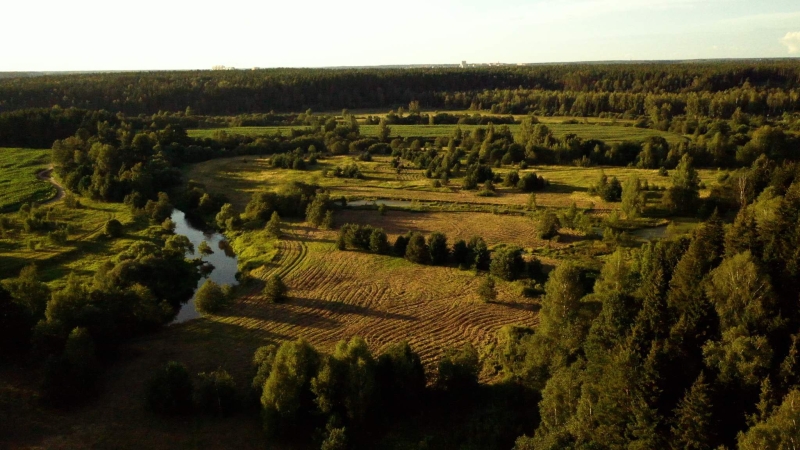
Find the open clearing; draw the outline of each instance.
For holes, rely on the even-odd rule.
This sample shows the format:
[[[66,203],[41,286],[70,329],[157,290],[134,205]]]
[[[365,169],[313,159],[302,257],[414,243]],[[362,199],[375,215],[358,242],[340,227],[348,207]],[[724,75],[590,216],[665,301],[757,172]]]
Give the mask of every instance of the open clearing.
[[[527,204],[529,194],[497,184],[497,195],[490,197],[477,196],[475,191],[461,190],[461,179],[453,179],[447,186],[435,188],[420,169],[405,169],[399,174],[389,165],[390,157],[376,157],[373,162],[358,162],[346,155],[321,160],[316,170],[302,171],[287,169],[274,169],[269,166],[267,157],[237,157],[212,160],[191,166],[184,172],[184,178],[202,183],[211,191],[226,194],[240,211],[248,202],[251,194],[260,190],[274,188],[291,181],[303,181],[317,184],[329,190],[334,197],[343,196],[348,198],[414,200],[421,202],[441,203],[443,208],[460,206],[460,209],[512,208],[521,209]],[[529,172],[535,172],[551,181],[551,187],[536,193],[537,205],[547,207],[568,207],[573,203],[582,208],[594,208],[602,210],[619,209],[620,203],[604,203],[599,197],[589,195],[588,190],[599,178],[602,172],[610,177],[617,176],[622,182],[629,177],[636,176],[652,185],[667,187],[671,182],[669,177],[659,176],[657,170],[611,167],[536,166],[518,172],[522,175]],[[357,163],[366,179],[355,179],[323,177],[320,170],[353,163]],[[698,170],[701,181],[710,188],[720,173],[715,170]],[[501,175],[511,169],[494,169]],[[707,195],[707,190],[702,190],[701,196]]]
[[[640,142],[652,137],[661,137],[674,144],[686,139],[679,134],[629,126],[613,125],[594,123],[567,124],[561,123],[545,123],[557,138],[561,138],[570,133],[574,134],[583,139],[598,139],[610,144],[625,141]],[[390,125],[391,137],[417,137],[426,138],[451,137],[458,127],[464,132],[487,127],[483,125]],[[290,135],[293,129],[309,129],[303,126],[269,126],[267,127],[236,127],[212,129],[198,129],[186,131],[190,137],[211,137],[215,132],[223,130],[227,133],[248,136],[259,136],[277,134]],[[363,136],[375,138],[378,134],[379,125],[360,125],[360,131]],[[507,126],[512,133],[516,132],[520,126],[516,124],[504,125],[495,125],[495,128]]]

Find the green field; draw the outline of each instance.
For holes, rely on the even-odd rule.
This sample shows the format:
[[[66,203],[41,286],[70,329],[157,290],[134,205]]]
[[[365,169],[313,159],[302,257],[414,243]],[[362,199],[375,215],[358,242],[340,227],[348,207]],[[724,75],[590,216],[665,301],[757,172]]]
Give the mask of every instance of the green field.
[[[640,142],[650,137],[660,136],[673,144],[682,141],[684,137],[678,134],[649,129],[626,126],[599,124],[576,124],[548,123],[547,125],[557,137],[562,138],[566,135],[572,133],[584,139],[597,139],[610,143],[629,141]],[[475,125],[391,125],[391,137],[423,137],[427,138],[450,137],[459,126],[464,132],[487,127]],[[249,136],[260,136],[280,133],[284,135],[289,135],[292,129],[304,129],[308,127],[274,126],[272,127],[239,127],[216,129],[208,129],[188,130],[189,137],[199,138],[212,137],[216,131],[223,130],[230,134]],[[377,137],[378,125],[361,125],[360,132],[365,136]],[[517,131],[520,125],[508,125],[512,133]]]
[[[3,148],[0,151],[0,211],[9,211],[18,208],[23,202],[48,200],[56,194],[56,189],[49,183],[36,178],[37,173],[48,167],[50,160],[50,150],[42,150]]]

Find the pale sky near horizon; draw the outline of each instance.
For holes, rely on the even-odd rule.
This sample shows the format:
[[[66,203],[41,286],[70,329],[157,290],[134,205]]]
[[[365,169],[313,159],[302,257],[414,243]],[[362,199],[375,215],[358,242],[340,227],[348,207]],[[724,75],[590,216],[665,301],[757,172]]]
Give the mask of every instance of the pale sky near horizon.
[[[260,1],[248,0],[205,1],[149,0],[122,2],[103,0],[7,0],[0,7],[0,71],[156,70],[173,69],[210,69],[214,64],[237,67],[315,67],[411,64],[486,63],[490,62],[521,63],[615,60],[670,60],[679,59],[800,57],[800,0],[537,0],[408,0],[397,2],[353,0]]]

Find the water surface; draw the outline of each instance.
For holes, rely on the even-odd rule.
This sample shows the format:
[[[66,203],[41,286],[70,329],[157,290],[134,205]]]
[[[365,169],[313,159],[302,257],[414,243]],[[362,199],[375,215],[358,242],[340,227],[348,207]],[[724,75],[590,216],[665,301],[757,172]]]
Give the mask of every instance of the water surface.
[[[195,247],[195,254],[187,254],[188,258],[200,257],[203,261],[212,265],[214,269],[202,276],[197,285],[198,289],[208,278],[219,284],[235,285],[239,283],[235,278],[238,268],[238,260],[229,245],[224,235],[216,232],[205,232],[191,225],[182,211],[175,209],[171,216],[172,221],[176,223],[175,233],[186,236]],[[173,323],[180,323],[202,316],[194,307],[194,297],[182,306]],[[201,255],[197,249],[202,241],[206,241],[213,251],[211,255]]]

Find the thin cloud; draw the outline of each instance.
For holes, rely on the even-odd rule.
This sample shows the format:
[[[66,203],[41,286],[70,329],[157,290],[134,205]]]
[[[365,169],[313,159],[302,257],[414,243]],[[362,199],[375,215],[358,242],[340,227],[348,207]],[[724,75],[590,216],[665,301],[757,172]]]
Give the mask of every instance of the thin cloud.
[[[800,32],[789,32],[781,39],[781,43],[786,46],[790,54],[800,53]]]

